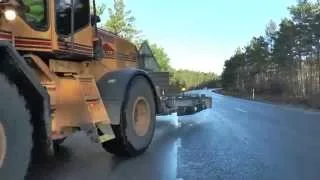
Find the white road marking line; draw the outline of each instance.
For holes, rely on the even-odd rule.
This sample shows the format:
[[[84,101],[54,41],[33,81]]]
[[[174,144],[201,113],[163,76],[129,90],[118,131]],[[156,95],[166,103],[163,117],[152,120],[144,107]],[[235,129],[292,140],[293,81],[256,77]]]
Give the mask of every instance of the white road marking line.
[[[234,109],[243,113],[247,113],[248,112],[240,108],[236,108]]]

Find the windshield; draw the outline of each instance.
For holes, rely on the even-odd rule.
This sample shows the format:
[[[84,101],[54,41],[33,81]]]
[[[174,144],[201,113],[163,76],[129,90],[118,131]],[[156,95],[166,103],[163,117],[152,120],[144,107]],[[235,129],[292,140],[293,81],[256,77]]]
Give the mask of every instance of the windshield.
[[[47,26],[47,17],[46,0],[23,0],[21,1],[29,10],[29,11],[23,14],[23,17],[27,23],[36,29],[45,29]]]
[[[56,18],[57,30],[60,35],[69,35],[71,32],[71,18],[72,20],[71,12],[71,8],[72,8],[70,0],[56,0]],[[75,0],[73,1],[74,5],[74,18],[75,16],[74,23],[74,31],[77,31],[83,28],[89,24],[90,10],[90,4],[88,0]]]

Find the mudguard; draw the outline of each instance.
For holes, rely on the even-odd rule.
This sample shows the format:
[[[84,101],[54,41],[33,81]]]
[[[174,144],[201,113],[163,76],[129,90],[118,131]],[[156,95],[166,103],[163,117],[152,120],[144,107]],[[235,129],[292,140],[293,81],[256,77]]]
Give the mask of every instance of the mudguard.
[[[100,92],[102,99],[109,114],[113,125],[120,125],[120,116],[125,96],[129,88],[129,83],[137,76],[141,76],[145,77],[148,81],[153,91],[155,100],[157,113],[159,113],[161,109],[160,104],[160,100],[157,95],[155,86],[147,72],[139,69],[131,68],[123,69],[105,74],[97,83],[98,88]]]
[[[4,41],[0,41],[0,72],[6,75],[6,76],[10,81],[15,83],[18,88],[20,94],[23,95],[26,100],[26,105],[31,111],[31,115],[32,123],[34,127],[34,131],[33,136],[36,140],[36,144],[40,146],[46,145],[50,145],[49,136],[51,132],[50,107],[49,96],[47,92],[44,87],[40,83],[40,81],[35,73],[32,69],[26,62],[24,58],[17,52],[10,42]]]

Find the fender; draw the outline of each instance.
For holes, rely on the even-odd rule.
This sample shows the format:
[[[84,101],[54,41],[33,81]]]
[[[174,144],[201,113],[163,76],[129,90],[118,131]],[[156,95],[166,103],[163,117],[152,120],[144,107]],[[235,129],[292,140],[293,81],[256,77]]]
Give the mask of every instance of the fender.
[[[4,74],[12,82],[14,82],[17,87],[19,92],[26,100],[26,107],[30,110],[31,116],[31,122],[34,128],[33,136],[34,140],[36,140],[34,148],[40,150],[50,150],[46,148],[52,145],[51,144],[49,138],[51,131],[50,107],[49,96],[47,92],[44,87],[40,83],[40,81],[35,73],[31,67],[27,63],[23,57],[17,52],[10,42],[4,41],[0,41],[0,72]]]
[[[99,80],[97,81],[97,85],[100,92],[101,97],[110,116],[111,117],[112,125],[120,125],[120,117],[121,111],[125,96],[129,88],[129,83],[137,76],[142,76],[146,78],[150,85],[152,89],[154,95],[156,106],[156,113],[159,113],[161,110],[160,103],[160,99],[157,95],[155,86],[147,72],[139,69],[131,68],[123,69],[107,73]]]

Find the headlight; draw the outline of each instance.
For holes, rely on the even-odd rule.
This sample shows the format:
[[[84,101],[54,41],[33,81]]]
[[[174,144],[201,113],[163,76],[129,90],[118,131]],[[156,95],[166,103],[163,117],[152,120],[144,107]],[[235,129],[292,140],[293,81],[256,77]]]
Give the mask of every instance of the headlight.
[[[16,11],[12,9],[7,9],[4,11],[4,15],[6,19],[6,20],[10,21],[14,21],[16,19],[17,15]]]

